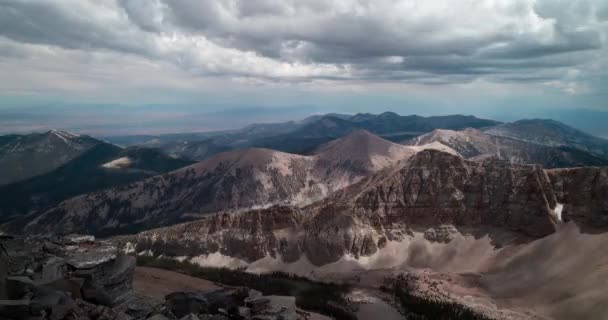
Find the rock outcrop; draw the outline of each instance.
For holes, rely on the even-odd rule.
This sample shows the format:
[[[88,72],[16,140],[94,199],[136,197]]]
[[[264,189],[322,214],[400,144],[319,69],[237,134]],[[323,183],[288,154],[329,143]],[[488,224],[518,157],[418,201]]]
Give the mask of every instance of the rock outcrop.
[[[15,238],[3,236],[2,243],[4,251],[0,260],[2,274],[0,316],[10,319],[79,319],[83,318],[102,319],[131,319],[128,315],[133,305],[150,304],[143,301],[148,300],[135,294],[131,286],[135,264],[135,258],[121,254],[113,244],[106,242],[96,242],[93,237],[78,236],[53,239],[40,237]]]
[[[605,232],[608,228],[608,167],[583,167],[577,168],[547,170],[557,200],[561,206],[559,211],[560,219],[566,222],[573,221],[585,231],[594,232]]]
[[[0,262],[0,318],[5,319],[67,320],[77,319],[118,320],[153,319],[157,320],[182,319],[270,319],[295,320],[300,318],[296,312],[295,298],[288,296],[263,296],[260,292],[243,288],[226,288],[204,291],[171,293],[161,301],[135,293],[131,287],[135,268],[135,258],[120,253],[115,246],[107,242],[97,242],[92,236],[72,236],[54,239],[39,237],[16,238],[4,236],[2,240],[3,250]]]

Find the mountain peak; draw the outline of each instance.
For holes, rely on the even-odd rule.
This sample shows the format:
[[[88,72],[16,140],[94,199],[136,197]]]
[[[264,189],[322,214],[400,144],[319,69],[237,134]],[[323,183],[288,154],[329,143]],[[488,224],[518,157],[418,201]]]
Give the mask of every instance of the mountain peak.
[[[400,160],[409,158],[415,151],[408,147],[391,142],[373,134],[366,130],[355,130],[346,136],[332,141],[320,147],[316,153],[323,162],[333,163],[333,167],[345,162],[349,162],[356,163],[363,171],[373,172],[394,164]]]
[[[387,111],[378,115],[378,117],[384,118],[401,117],[397,113],[389,111]]]

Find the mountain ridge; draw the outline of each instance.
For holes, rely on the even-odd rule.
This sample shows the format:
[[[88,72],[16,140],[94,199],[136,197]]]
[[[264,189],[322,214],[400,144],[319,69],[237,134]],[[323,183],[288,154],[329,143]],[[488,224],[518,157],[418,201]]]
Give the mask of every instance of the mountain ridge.
[[[236,210],[282,204],[300,206],[315,202],[344,187],[358,182],[367,176],[408,158],[419,150],[387,141],[361,130],[318,149],[318,154],[307,156],[298,155],[262,148],[249,148],[219,154],[208,159],[163,175],[121,187],[74,198],[43,214],[55,218],[49,219],[37,217],[32,224],[47,228],[54,226],[60,231],[63,226],[72,231],[95,233],[95,228],[110,230],[118,225],[127,226],[126,221],[139,221],[140,227],[149,227],[155,224],[165,225],[212,212],[227,210]],[[383,145],[377,154],[363,153],[353,159],[350,153],[340,149],[343,145],[350,149],[368,145],[368,150]],[[118,216],[122,222],[113,222]],[[36,222],[42,218],[46,223]],[[80,222],[74,224],[70,219]],[[100,220],[93,217],[105,217]],[[80,226],[86,228],[79,231]]]

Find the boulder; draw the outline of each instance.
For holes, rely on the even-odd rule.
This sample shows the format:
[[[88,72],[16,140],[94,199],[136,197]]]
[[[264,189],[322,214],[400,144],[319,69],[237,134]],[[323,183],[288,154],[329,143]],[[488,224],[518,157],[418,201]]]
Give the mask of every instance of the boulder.
[[[198,316],[194,314],[190,313],[190,314],[184,316],[179,319],[180,320],[200,320]]]
[[[254,315],[254,318],[258,317],[270,317],[270,319],[295,320],[297,319],[295,297],[291,296],[265,296],[257,299],[263,299],[267,301],[262,309],[252,310],[252,314]],[[261,307],[262,305],[257,306]]]
[[[166,306],[175,317],[181,318],[189,314],[194,313],[194,314],[205,313],[210,302],[204,297],[202,293],[198,292],[176,292],[170,294],[165,297],[166,301]]]
[[[12,319],[24,319],[30,316],[30,299],[22,299],[20,300],[0,300],[0,317]]]
[[[67,265],[65,259],[54,256],[50,258],[42,264],[42,273],[40,281],[45,282],[51,282],[60,279],[64,278],[68,273],[67,269]]]
[[[72,234],[63,237],[63,243],[69,245],[90,244],[94,244],[95,242],[95,237],[91,235],[82,235]]]
[[[89,272],[78,274],[84,276],[86,280],[82,290],[85,299],[109,306],[114,306],[125,301],[124,297],[132,292],[132,281],[135,268],[135,258],[131,256],[127,256],[121,255],[113,259],[95,266],[94,268],[87,270]]]
[[[161,314],[156,314],[152,316],[146,319],[150,320],[170,320],[167,317]]]
[[[5,278],[5,287],[6,297],[9,299],[13,299],[15,300],[24,298],[27,295],[32,293],[35,287],[35,283],[28,277],[24,276],[9,276]]]

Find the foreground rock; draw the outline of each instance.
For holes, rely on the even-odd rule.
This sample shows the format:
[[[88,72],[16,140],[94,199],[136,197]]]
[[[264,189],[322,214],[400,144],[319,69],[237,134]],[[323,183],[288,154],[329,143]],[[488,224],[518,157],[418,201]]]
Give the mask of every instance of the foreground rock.
[[[0,263],[0,319],[25,319],[48,320],[77,319],[117,320],[152,319],[158,320],[171,319],[268,319],[294,320],[298,318],[294,297],[264,296],[259,292],[242,288],[224,288],[201,291],[169,293],[164,301],[135,293],[132,286],[135,264],[135,257],[120,254],[116,247],[110,243],[97,241],[92,236],[71,236],[55,239],[39,237],[17,238],[3,236],[2,241],[3,248]]]
[[[123,319],[129,319],[128,313],[133,305],[144,299],[134,293],[131,286],[135,264],[135,258],[119,254],[115,246],[105,242],[96,242],[94,238],[89,236],[70,236],[56,239],[40,237],[16,238],[4,237],[2,243],[5,249],[1,258],[1,276],[3,280],[1,296],[0,316],[11,319],[78,319],[82,318],[105,319],[113,319],[119,316]]]

